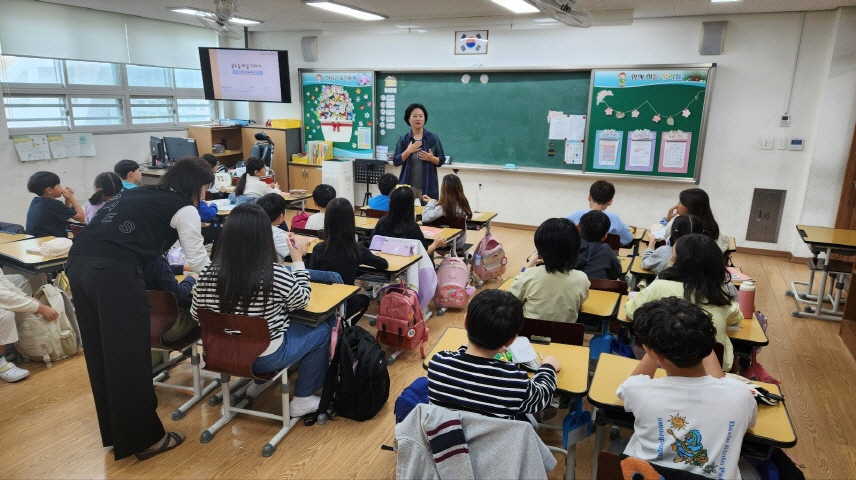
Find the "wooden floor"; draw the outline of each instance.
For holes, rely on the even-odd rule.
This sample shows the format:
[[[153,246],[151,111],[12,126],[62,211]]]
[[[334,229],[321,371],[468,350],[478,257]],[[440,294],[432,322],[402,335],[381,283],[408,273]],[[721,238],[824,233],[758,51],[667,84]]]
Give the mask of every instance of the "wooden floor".
[[[186,399],[185,394],[158,388],[159,412],[167,428],[186,431],[188,440],[182,447],[143,463],[131,458],[115,462],[110,450],[102,448],[84,361],[82,354],[45,368],[42,364],[22,364],[31,370],[31,377],[17,384],[0,384],[0,477],[20,479],[165,478],[336,478],[387,479],[395,477],[396,453],[380,449],[382,445],[392,445],[394,433],[394,398],[416,377],[424,374],[417,351],[403,354],[390,369],[392,395],[383,410],[374,419],[362,423],[341,419],[320,426],[306,427],[300,424],[285,437],[272,457],[262,458],[261,449],[277,429],[273,421],[238,416],[208,444],[199,443],[199,435],[219,417],[219,409],[200,402],[181,421],[172,422],[170,413]],[[856,362],[838,337],[838,323],[792,318],[793,300],[783,295],[791,280],[807,278],[807,267],[779,258],[735,254],[733,262],[758,281],[756,304],[769,316],[771,345],[763,350],[759,359],[771,374],[783,381],[786,403],[797,433],[798,445],[789,452],[806,466],[805,473],[808,479],[833,479],[856,478],[856,444],[848,432],[856,431],[853,397],[856,392]],[[508,274],[515,275],[533,249],[532,232],[497,228],[492,230],[510,252]],[[447,326],[463,327],[463,313],[451,313],[428,320],[432,345]],[[586,479],[590,476],[593,442],[592,436],[578,445],[577,478]],[[271,388],[257,402],[257,406],[276,412],[281,406]],[[172,369],[173,380],[188,380],[191,366],[186,362]],[[563,458],[558,458],[559,464],[549,475],[552,480],[565,477]],[[547,434],[545,441],[559,443],[558,435]],[[500,281],[491,281],[485,287],[496,287]],[[471,233],[470,239],[477,240],[482,234]],[[374,332],[364,321],[361,325]]]

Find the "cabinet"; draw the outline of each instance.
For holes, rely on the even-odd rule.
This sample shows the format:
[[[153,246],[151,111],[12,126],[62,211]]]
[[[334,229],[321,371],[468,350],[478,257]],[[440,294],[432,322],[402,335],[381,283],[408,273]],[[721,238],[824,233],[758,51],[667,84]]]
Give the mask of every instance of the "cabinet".
[[[288,166],[289,189],[304,189],[311,194],[315,187],[322,183],[322,174],[320,165],[307,165],[303,164],[289,163]],[[306,201],[306,208],[313,209],[318,209],[317,205],[311,199]]]
[[[223,126],[216,126],[200,125],[188,127],[188,136],[196,141],[198,151],[199,155],[210,153],[217,157],[219,162],[228,167],[232,167],[238,162],[244,159],[244,152],[242,146],[242,127],[238,126],[231,127]],[[213,144],[222,144],[226,147],[226,151],[222,153],[213,153],[212,148]]]

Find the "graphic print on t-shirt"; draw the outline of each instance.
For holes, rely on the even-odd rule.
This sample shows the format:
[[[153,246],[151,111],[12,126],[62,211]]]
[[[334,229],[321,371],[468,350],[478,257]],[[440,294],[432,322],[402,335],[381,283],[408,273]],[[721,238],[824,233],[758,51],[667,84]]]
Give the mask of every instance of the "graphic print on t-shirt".
[[[670,446],[677,456],[673,461],[675,463],[683,463],[701,468],[705,474],[715,473],[717,466],[713,463],[708,463],[710,459],[707,451],[704,447],[702,441],[702,433],[697,429],[693,429],[684,434],[682,439],[675,433],[688,428],[689,422],[678,413],[668,419],[672,428],[667,429],[667,433],[674,438],[675,443]]]

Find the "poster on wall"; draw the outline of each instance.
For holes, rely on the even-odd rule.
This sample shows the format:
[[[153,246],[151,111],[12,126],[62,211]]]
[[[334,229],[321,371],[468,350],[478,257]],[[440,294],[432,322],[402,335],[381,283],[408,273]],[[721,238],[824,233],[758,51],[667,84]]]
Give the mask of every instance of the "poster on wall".
[[[324,71],[300,70],[304,143],[311,141],[329,141],[333,143],[333,156],[347,158],[373,158],[375,121],[374,112],[374,73],[370,71]]]
[[[623,132],[610,129],[600,130],[596,131],[595,154],[595,162],[597,168],[611,170],[619,170],[621,166],[621,159],[620,154],[622,150],[622,142]]]
[[[688,163],[689,152],[692,134],[688,132],[683,132],[679,131],[665,132],[662,135],[659,162],[659,172],[687,173]]]
[[[654,160],[655,144],[657,133],[646,129],[642,129],[629,132],[628,137],[628,143],[626,157],[626,165],[625,169],[631,171],[641,171],[652,172],[654,168]]]

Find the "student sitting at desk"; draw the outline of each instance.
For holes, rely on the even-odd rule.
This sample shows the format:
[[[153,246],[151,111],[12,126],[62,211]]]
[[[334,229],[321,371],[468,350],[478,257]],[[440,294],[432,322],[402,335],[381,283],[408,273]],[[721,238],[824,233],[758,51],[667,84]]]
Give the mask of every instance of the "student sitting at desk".
[[[372,236],[379,235],[389,237],[418,240],[422,242],[426,249],[427,254],[430,255],[438,248],[446,244],[446,240],[438,236],[432,241],[426,239],[415,219],[414,200],[413,191],[408,185],[398,185],[390,195],[390,207],[389,214],[378,220],[377,224],[372,232]]]
[[[520,301],[508,292],[488,289],[477,294],[468,305],[465,321],[468,344],[455,351],[440,351],[430,360],[427,371],[430,403],[451,409],[469,411],[495,417],[514,419],[518,413],[534,413],[544,410],[551,402],[556,389],[557,373],[561,369],[559,361],[551,356],[544,357],[538,370],[532,379],[514,363],[496,359],[497,355],[505,356],[505,349],[514,342],[523,326],[523,307]]]
[[[320,184],[312,191],[312,196],[314,203],[319,207],[320,212],[312,215],[308,218],[306,223],[305,228],[311,230],[320,230],[324,228],[325,222],[325,213],[328,205],[336,196],[336,191],[332,186],[325,184]]]
[[[721,233],[718,224],[713,215],[710,205],[710,200],[708,194],[703,190],[699,188],[685,189],[679,194],[679,203],[675,206],[669,209],[666,219],[669,223],[665,226],[665,239],[668,240],[672,227],[675,218],[682,215],[694,215],[700,219],[704,233],[717,242],[721,251],[724,252],[728,249],[729,243],[728,237]]]
[[[359,265],[367,265],[382,270],[388,267],[387,260],[374,254],[367,248],[356,241],[355,234],[354,209],[350,202],[343,198],[335,198],[328,205],[324,223],[325,240],[314,247],[309,262],[309,269],[336,272],[342,277],[344,284],[353,285],[357,277]],[[351,325],[355,325],[365,312],[370,304],[370,296],[358,294],[348,298],[346,305],[346,315],[351,318]]]
[[[589,279],[596,279],[617,280],[621,275],[622,271],[621,264],[616,254],[608,244],[600,242],[605,241],[610,224],[610,220],[604,212],[597,210],[591,210],[582,216],[578,225],[581,237],[580,254],[573,268],[585,273]]]
[[[217,173],[226,172],[226,167],[218,162],[217,157],[209,153],[201,155],[202,159],[208,162],[215,174]],[[208,190],[211,199],[223,199],[228,197],[226,190],[226,186],[222,185],[218,187],[213,183]]]
[[[191,310],[193,317],[198,320],[198,311],[203,308],[222,313],[265,317],[270,333],[270,345],[253,363],[253,371],[259,374],[277,371],[300,360],[290,410],[291,417],[299,417],[318,410],[320,397],[313,395],[322,386],[328,363],[329,345],[332,325],[326,321],[314,328],[297,322],[290,324],[288,312],[307,307],[310,296],[309,276],[302,261],[308,245],[292,236],[290,253],[293,261],[290,271],[276,260],[269,217],[259,205],[249,203],[236,206],[224,226],[220,248],[212,263],[201,272]],[[247,396],[256,397],[266,385],[253,383],[247,391]]]
[[[590,189],[590,193],[588,197],[589,209],[579,210],[566,217],[575,224],[579,224],[582,215],[591,210],[599,210],[604,212],[610,219],[610,226],[608,233],[620,236],[620,245],[627,245],[631,243],[633,239],[632,231],[621,220],[616,213],[605,211],[612,204],[615,193],[615,187],[610,182],[603,180],[598,180],[591,185]]]
[[[28,190],[37,196],[32,200],[27,213],[26,232],[36,237],[51,236],[63,238],[67,237],[66,226],[68,220],[72,219],[83,223],[85,219],[85,214],[83,209],[75,198],[73,190],[69,187],[63,188],[60,184],[60,178],[53,172],[40,171],[33,174],[30,178],[27,185]],[[56,200],[64,196],[65,205]]]
[[[669,238],[664,246],[656,247],[656,238],[655,233],[651,230],[648,231],[648,244],[646,249],[643,253],[641,267],[658,274],[666,268],[672,256],[673,246],[683,236],[687,234],[702,234],[704,230],[700,219],[694,215],[686,214],[677,217],[673,220]]]
[[[139,164],[134,161],[125,159],[118,162],[114,167],[114,172],[122,179],[123,189],[132,189],[141,185],[142,179],[142,173]]]
[[[472,211],[463,191],[463,187],[460,178],[454,174],[449,174],[444,176],[441,188],[441,193],[439,201],[426,195],[422,195],[422,201],[427,202],[424,207],[422,215],[422,220],[423,224],[430,224],[431,222],[444,216],[464,217],[467,219],[472,219]],[[462,245],[466,242],[466,228],[464,228],[457,241]]]
[[[271,223],[273,239],[278,263],[283,263],[285,258],[289,256],[289,248],[288,231],[281,228],[281,225],[284,225],[285,213],[288,205],[285,199],[281,195],[273,193],[265,195],[256,202],[269,216]]]
[[[726,329],[728,325],[739,324],[743,317],[738,305],[726,290],[722,281],[729,278],[722,254],[715,242],[707,236],[699,234],[690,234],[682,237],[673,249],[672,266],[662,271],[659,278],[626,303],[626,312],[628,320],[635,318],[635,311],[645,303],[672,296],[683,298],[689,302],[699,306],[711,315],[716,331],[716,341],[725,345],[722,365],[723,371],[730,371],[733,363],[733,348]]]
[[[386,173],[380,177],[378,181],[378,187],[381,195],[371,197],[368,202],[368,207],[375,210],[389,211],[389,195],[399,181],[392,173]]]
[[[278,187],[278,183],[271,186],[260,179],[267,175],[267,168],[263,160],[255,157],[251,157],[245,162],[246,172],[242,174],[234,192],[235,196],[246,195],[252,197],[261,197],[267,194],[272,193],[280,194],[281,192]]]
[[[624,403],[625,411],[635,414],[634,433],[625,449],[624,454],[671,468],[675,468],[714,478],[739,479],[738,463],[743,436],[756,423],[757,403],[745,385],[736,380],[724,378],[713,350],[717,332],[708,313],[701,308],[678,298],[671,297],[648,303],[637,310],[633,323],[636,334],[643,344],[645,355],[633,373],[618,389],[616,394]],[[667,377],[653,378],[658,365],[666,371]]]
[[[579,310],[588,297],[590,283],[584,272],[573,269],[580,252],[580,235],[574,224],[566,218],[551,218],[542,223],[535,232],[534,241],[537,250],[529,259],[521,274],[516,277],[509,290],[515,296],[523,302],[524,316],[528,318],[573,323],[577,321]],[[544,261],[542,265],[537,265],[539,259]]]
[[[29,375],[29,371],[18,367],[14,364],[7,361],[4,355],[6,344],[13,344],[18,341],[18,335],[15,317],[15,313],[26,313],[42,315],[47,321],[55,321],[58,317],[58,312],[49,306],[43,304],[31,297],[30,285],[28,280],[22,275],[4,275],[0,269],[0,380],[10,383],[16,382],[25,378]]]
[[[122,190],[123,186],[121,178],[113,172],[104,172],[96,176],[94,183],[95,192],[90,198],[88,202],[84,205],[85,223],[89,223],[101,207],[114,196]]]

